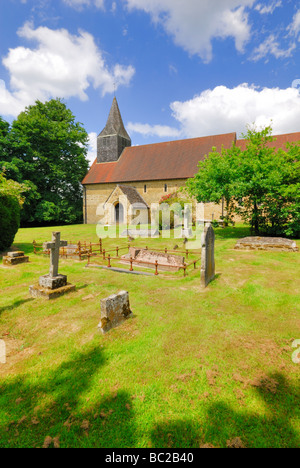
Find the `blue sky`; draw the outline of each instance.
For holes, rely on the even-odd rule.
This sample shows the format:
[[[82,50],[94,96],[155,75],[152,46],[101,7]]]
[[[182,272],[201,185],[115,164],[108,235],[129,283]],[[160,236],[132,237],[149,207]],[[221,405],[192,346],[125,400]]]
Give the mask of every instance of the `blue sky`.
[[[36,99],[45,100],[58,97],[63,99],[90,135],[91,143],[89,158],[94,159],[96,136],[105,125],[115,91],[125,125],[135,145],[237,131],[238,135],[246,131],[246,125],[255,123],[259,127],[272,123],[275,134],[300,131],[300,52],[300,2],[292,0],[123,0],[0,0],[0,115],[10,122],[27,106],[34,103]]]

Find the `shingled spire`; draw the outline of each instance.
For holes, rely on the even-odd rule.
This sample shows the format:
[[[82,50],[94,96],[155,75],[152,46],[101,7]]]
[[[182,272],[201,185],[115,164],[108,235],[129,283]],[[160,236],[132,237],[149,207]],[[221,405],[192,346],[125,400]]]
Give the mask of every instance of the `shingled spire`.
[[[131,146],[131,140],[124,126],[123,122],[117,101],[115,96],[112,105],[107,122],[105,127],[99,135],[97,141],[97,163],[109,162],[113,162],[118,160],[122,152],[126,147]]]

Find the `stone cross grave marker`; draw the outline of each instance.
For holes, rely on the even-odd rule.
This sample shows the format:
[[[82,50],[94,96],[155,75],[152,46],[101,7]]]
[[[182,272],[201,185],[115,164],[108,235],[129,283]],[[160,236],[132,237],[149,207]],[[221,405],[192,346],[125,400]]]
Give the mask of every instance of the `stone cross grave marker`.
[[[59,258],[60,247],[65,247],[69,244],[68,243],[67,241],[61,241],[60,238],[60,232],[53,232],[52,235],[52,242],[44,243],[43,247],[45,251],[46,250],[50,250],[50,276],[53,278],[58,276],[58,272]]]
[[[75,290],[77,286],[67,283],[67,276],[65,275],[58,274],[59,256],[61,246],[62,247],[66,247],[69,243],[66,241],[60,241],[60,232],[52,232],[52,242],[47,242],[43,244],[44,250],[50,250],[50,269],[49,274],[40,277],[38,285],[34,285],[30,286],[29,290],[31,295],[36,298],[41,297],[48,299],[54,299],[62,295]]]
[[[50,268],[49,275],[45,275],[40,277],[39,281],[39,285],[45,288],[50,289],[57,289],[66,285],[67,283],[67,276],[58,274],[59,257],[60,248],[68,245],[68,241],[60,241],[60,232],[52,232],[52,241],[44,243],[43,246],[44,250],[50,250]]]
[[[214,279],[215,275],[215,267],[214,250],[215,236],[214,231],[210,223],[205,228],[202,237],[201,270],[201,287],[206,288],[209,283]]]

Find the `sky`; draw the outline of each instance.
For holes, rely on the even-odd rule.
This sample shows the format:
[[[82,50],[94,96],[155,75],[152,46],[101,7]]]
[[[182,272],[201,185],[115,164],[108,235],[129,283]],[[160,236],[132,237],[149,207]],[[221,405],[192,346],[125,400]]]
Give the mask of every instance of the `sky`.
[[[259,128],[272,124],[273,134],[300,132],[300,1],[288,0],[137,0],[0,0],[0,115],[10,123],[28,106],[39,100],[43,102],[53,98],[61,98],[90,136],[89,159],[92,163],[95,158],[97,136],[105,126],[114,95],[116,95],[125,126],[134,145],[236,132],[239,138],[247,131],[247,125],[255,125]]]

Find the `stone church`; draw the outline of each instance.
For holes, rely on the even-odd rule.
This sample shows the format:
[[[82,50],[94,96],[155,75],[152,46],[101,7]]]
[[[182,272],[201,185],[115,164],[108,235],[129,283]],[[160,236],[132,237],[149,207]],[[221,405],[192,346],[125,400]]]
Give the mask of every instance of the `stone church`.
[[[230,148],[234,143],[245,150],[246,140],[237,140],[236,133],[218,135],[137,146],[131,146],[131,139],[124,126],[116,98],[114,98],[106,125],[97,138],[97,157],[82,183],[84,190],[84,224],[110,224],[121,223],[126,219],[130,221],[135,218],[138,210],[140,224],[145,224],[151,221],[151,204],[159,202],[162,197],[175,192],[185,185],[186,180],[194,176],[198,171],[198,163],[204,159],[215,146],[218,152],[223,148]],[[202,208],[201,213],[205,220],[219,219],[224,214],[224,206],[207,203]],[[271,145],[277,148],[284,148],[287,143],[300,141],[300,133],[275,136],[276,140]]]

